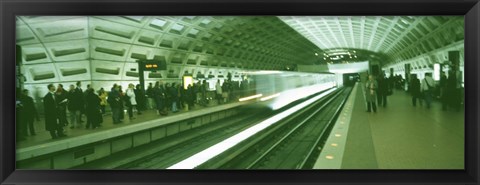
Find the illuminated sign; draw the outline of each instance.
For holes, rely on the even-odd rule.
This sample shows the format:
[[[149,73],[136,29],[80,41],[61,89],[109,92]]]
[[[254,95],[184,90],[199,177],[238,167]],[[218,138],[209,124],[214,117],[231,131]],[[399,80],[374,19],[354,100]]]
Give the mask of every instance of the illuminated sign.
[[[166,66],[165,62],[160,61],[148,60],[144,60],[146,61],[141,61],[141,62],[140,66],[142,67],[144,71],[153,71],[166,70]]]

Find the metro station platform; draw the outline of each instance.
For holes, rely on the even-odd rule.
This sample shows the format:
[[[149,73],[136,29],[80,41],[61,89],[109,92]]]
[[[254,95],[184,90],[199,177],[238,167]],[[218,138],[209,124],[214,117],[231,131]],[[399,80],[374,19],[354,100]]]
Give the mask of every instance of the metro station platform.
[[[175,115],[179,115],[185,113],[190,113],[194,111],[204,110],[201,112],[208,112],[212,111],[211,107],[212,108],[218,105],[215,100],[214,100],[205,107],[197,104],[189,110],[182,109],[175,113],[169,112],[169,114],[164,116],[157,115],[156,110],[148,110],[142,111],[141,115],[134,114],[135,119],[130,120],[128,117],[128,114],[125,109],[123,122],[120,124],[113,124],[111,112],[107,112],[107,114],[103,115],[103,122],[101,127],[94,129],[85,129],[87,117],[84,114],[82,120],[83,120],[82,127],[74,128],[70,128],[70,124],[64,127],[64,132],[67,136],[67,137],[60,138],[53,140],[47,130],[46,132],[43,118],[38,121],[34,122],[36,132],[36,136],[27,136],[25,140],[17,142],[17,149],[40,145],[56,141],[63,140],[98,132],[109,130],[116,128],[120,128],[129,125],[142,123],[147,121],[156,120],[160,121],[164,118],[171,117]],[[237,104],[233,103],[223,104],[223,108],[227,108]],[[67,119],[70,119],[69,115],[67,115]]]
[[[239,106],[251,103],[249,101],[229,103],[218,105],[214,99],[206,107],[197,105],[189,110],[181,110],[176,113],[170,113],[165,116],[157,115],[155,110],[142,111],[142,115],[133,115],[137,118],[129,121],[128,114],[125,114],[125,118],[122,123],[114,125],[110,114],[103,116],[103,120],[102,127],[95,129],[86,129],[84,122],[82,128],[75,128],[71,129],[69,125],[64,127],[67,137],[52,139],[49,134],[44,128],[43,119],[35,123],[35,128],[37,132],[35,136],[28,136],[26,140],[17,142],[17,162],[20,161],[20,168],[49,169],[63,169],[67,168],[110,155],[117,152],[152,142],[165,137],[228,117],[236,114]]]
[[[366,104],[363,92],[363,83],[358,83],[348,100],[331,134],[327,140],[325,146],[314,167],[318,169],[464,169],[464,109],[458,112],[453,110],[443,111],[440,102],[434,101],[430,110],[425,105],[420,107],[418,101],[416,107],[412,106],[411,97],[406,91],[395,91],[392,95],[387,97],[388,104],[385,108],[381,106],[377,108],[377,113],[366,112]]]

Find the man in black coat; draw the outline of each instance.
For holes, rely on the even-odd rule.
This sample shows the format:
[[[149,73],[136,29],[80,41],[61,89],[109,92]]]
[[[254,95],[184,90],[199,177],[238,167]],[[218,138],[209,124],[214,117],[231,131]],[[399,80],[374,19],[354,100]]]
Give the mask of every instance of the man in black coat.
[[[49,92],[44,96],[43,100],[45,115],[45,127],[47,131],[49,131],[52,138],[53,139],[66,136],[63,132],[63,126],[59,124],[58,119],[58,114],[57,103],[55,97],[55,87],[52,83],[48,85]]]
[[[418,79],[416,74],[411,74],[411,78],[409,87],[408,91],[409,90],[412,96],[412,102],[413,106],[416,106],[417,99],[419,99],[420,105],[422,105],[422,98],[420,88],[420,83],[419,79]]]
[[[101,117],[100,102],[101,100],[99,96],[95,94],[93,88],[90,88],[86,90],[87,94],[86,99],[87,105],[86,109],[87,121],[86,127],[87,129],[91,128],[94,129],[100,126],[101,121]]]
[[[382,106],[385,107],[386,107],[387,101],[386,97],[387,95],[387,88],[388,88],[387,84],[386,79],[385,79],[383,74],[380,74],[377,79],[378,86],[377,93],[377,98],[378,106],[384,105]]]
[[[39,121],[39,117],[36,109],[34,103],[33,98],[28,95],[29,91],[26,89],[24,89],[22,94],[20,98],[23,105],[23,111],[21,117],[20,115],[20,119],[24,121],[25,125],[29,132],[31,136],[37,135],[36,134],[34,126],[34,119],[35,117],[37,121]],[[23,135],[27,135],[27,129],[25,129]]]
[[[116,124],[121,123],[120,118],[120,113],[121,109],[120,104],[122,103],[120,99],[119,89],[118,85],[114,84],[113,89],[112,87],[110,94],[109,92],[108,98],[107,100],[111,108],[112,112],[113,125],[114,124]]]
[[[73,119],[71,121],[71,127],[69,128],[76,128],[74,127],[81,128],[82,126],[81,122],[82,124],[81,115],[85,108],[85,101],[83,91],[81,88],[81,82],[79,81],[75,84],[77,85],[73,92],[74,93],[70,95],[71,101],[69,98],[69,107],[75,115],[75,123]]]

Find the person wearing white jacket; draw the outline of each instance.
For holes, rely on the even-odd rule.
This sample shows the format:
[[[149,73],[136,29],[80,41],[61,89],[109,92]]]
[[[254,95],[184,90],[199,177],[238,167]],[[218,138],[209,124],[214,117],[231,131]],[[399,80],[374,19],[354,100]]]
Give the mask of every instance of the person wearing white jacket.
[[[223,99],[222,94],[223,93],[222,91],[222,87],[219,79],[218,78],[216,85],[215,84],[216,94],[216,98],[218,102],[218,104],[222,104],[221,103]]]
[[[131,120],[136,118],[133,117],[133,109],[137,110],[137,114],[139,115],[142,113],[138,110],[137,105],[137,104],[135,96],[134,87],[135,87],[134,84],[129,83],[128,88],[126,91],[126,96],[128,96],[129,101],[127,103],[129,117]]]
[[[427,108],[430,109],[431,104],[432,100],[434,87],[435,83],[433,79],[432,80],[432,75],[431,73],[427,73],[426,72],[425,77],[421,82],[421,92],[422,92],[427,105]]]

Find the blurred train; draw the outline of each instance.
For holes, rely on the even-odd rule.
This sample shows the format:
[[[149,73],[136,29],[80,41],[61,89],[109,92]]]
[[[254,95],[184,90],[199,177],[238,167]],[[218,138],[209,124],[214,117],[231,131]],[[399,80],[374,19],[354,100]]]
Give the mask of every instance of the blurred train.
[[[328,89],[337,87],[337,79],[335,74],[327,73],[309,73],[295,72],[273,71],[253,71],[249,72],[241,72],[247,76],[248,82],[255,89],[254,94],[246,97],[240,98],[239,101],[244,101],[254,99],[258,101],[268,101],[268,106],[274,110],[282,108],[292,102],[309,96]]]

